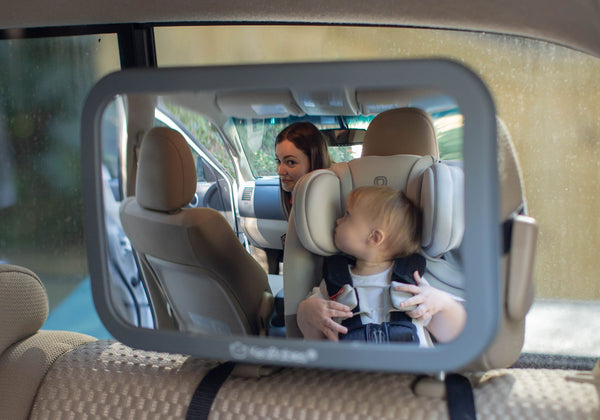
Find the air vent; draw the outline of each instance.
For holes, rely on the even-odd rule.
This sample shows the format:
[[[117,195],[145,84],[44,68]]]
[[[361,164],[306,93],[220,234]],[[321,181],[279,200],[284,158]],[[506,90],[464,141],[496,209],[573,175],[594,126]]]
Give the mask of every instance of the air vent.
[[[242,200],[245,201],[250,201],[252,197],[254,187],[245,187],[242,194]]]

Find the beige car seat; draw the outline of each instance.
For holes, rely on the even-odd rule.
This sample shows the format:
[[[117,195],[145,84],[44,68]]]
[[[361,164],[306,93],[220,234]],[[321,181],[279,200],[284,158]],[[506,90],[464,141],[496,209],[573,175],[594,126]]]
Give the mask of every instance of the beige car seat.
[[[133,349],[113,340],[98,340],[82,334],[62,331],[37,331],[47,317],[48,305],[44,288],[37,276],[27,269],[10,265],[0,265],[0,324],[2,331],[0,354],[0,419],[77,419],[81,418],[160,419],[184,419],[196,387],[216,362],[183,355]],[[323,418],[390,419],[405,418],[449,418],[445,399],[415,395],[412,391],[416,375],[392,373],[285,368],[265,377],[258,371],[251,378],[246,375],[231,375],[218,392],[210,411],[211,418]],[[558,415],[570,418],[598,418],[600,411],[596,386],[592,381],[575,380],[580,372],[556,369],[500,369],[488,373],[474,391],[478,416],[500,418],[554,418]],[[357,400],[356,395],[366,396]]]
[[[518,359],[524,342],[525,328],[525,318],[532,304],[534,296],[533,271],[538,228],[535,219],[528,216],[521,171],[513,142],[503,121],[497,117],[497,131],[498,165],[500,189],[500,221],[503,229],[504,247],[501,262],[501,280],[503,284],[501,324],[494,340],[481,357],[466,367],[464,371],[484,371],[494,368],[508,367]]]
[[[0,418],[15,420],[28,418],[39,386],[50,367],[60,356],[84,343],[95,341],[94,337],[73,332],[61,331],[39,331],[45,322],[48,315],[49,306],[45,288],[37,275],[27,269],[14,265],[0,264]]]
[[[120,208],[120,215],[123,227],[139,258],[144,276],[149,285],[153,307],[161,300],[166,301],[177,328],[183,331],[227,335],[234,334],[255,335],[264,333],[274,303],[266,273],[241,244],[224,216],[211,208],[183,208],[191,202],[196,190],[197,174],[191,150],[180,133],[167,127],[156,127],[147,132],[141,147],[136,185],[136,195],[123,201]]]

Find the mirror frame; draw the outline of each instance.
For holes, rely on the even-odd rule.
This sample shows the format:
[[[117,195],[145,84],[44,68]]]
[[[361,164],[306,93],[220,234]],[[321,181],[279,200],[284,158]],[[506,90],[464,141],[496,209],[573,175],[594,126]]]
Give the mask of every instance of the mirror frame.
[[[359,61],[146,69],[125,70],[105,76],[91,90],[84,107],[81,130],[84,218],[89,267],[94,301],[99,316],[109,332],[118,340],[129,346],[149,350],[188,354],[197,357],[261,364],[346,369],[428,373],[458,370],[481,355],[496,336],[502,312],[499,267],[500,253],[499,204],[499,189],[497,163],[495,109],[491,95],[481,80],[469,69],[458,63],[443,59],[420,60]],[[425,86],[442,90],[455,99],[464,117],[465,231],[462,248],[466,282],[465,293],[467,321],[463,332],[452,342],[425,349],[412,346],[353,343],[349,344],[265,337],[237,336],[204,336],[175,331],[163,331],[134,327],[121,320],[110,303],[110,295],[107,246],[102,193],[101,160],[101,119],[105,108],[117,94],[151,94],[182,93],[186,91],[301,88],[317,90],[344,83],[363,88],[377,88]],[[344,357],[339,356],[343,344]]]

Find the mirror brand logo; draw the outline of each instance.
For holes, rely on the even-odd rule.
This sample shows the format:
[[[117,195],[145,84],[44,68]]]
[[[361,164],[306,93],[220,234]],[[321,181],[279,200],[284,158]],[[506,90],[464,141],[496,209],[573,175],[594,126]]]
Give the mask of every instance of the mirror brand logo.
[[[380,186],[384,186],[388,184],[388,180],[387,177],[383,176],[378,176],[374,178],[373,183],[375,185]]]
[[[238,360],[245,360],[249,358],[260,360],[271,361],[288,362],[301,364],[305,364],[317,360],[318,356],[318,352],[314,349],[309,348],[309,349],[299,351],[286,348],[279,348],[275,346],[268,346],[266,347],[254,345],[247,345],[238,341],[235,341],[229,345],[229,350],[232,357]]]

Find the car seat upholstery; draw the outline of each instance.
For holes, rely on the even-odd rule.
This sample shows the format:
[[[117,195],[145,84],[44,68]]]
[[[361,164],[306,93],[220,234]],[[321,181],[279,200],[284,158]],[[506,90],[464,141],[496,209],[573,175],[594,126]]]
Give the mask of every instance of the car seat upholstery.
[[[120,217],[125,231],[139,257],[145,278],[162,296],[153,296],[153,306],[157,299],[165,299],[179,330],[227,335],[232,334],[260,334],[265,332],[268,316],[272,313],[273,301],[266,273],[244,248],[226,220],[219,212],[209,208],[186,208],[195,194],[197,178],[195,165],[191,151],[181,133],[166,127],[155,127],[146,134],[141,147],[136,185],[136,195],[123,201],[120,208]]]
[[[405,192],[409,198],[423,210],[423,221],[422,248],[429,265],[446,253],[460,245],[464,231],[464,214],[462,192],[463,177],[461,168],[434,162],[431,156],[398,155],[383,157],[377,156],[360,158],[346,164],[336,164],[329,170],[320,170],[312,172],[300,180],[295,189],[293,212],[286,240],[286,255],[284,259],[284,290],[285,308],[296,308],[299,302],[305,298],[312,287],[317,285],[321,278],[322,257],[338,253],[333,240],[333,231],[336,219],[342,216],[348,190],[360,186],[373,184],[373,179],[385,177],[386,185]],[[432,285],[455,294],[461,295],[463,286],[458,278],[434,276],[428,269],[426,276]],[[295,319],[287,312],[286,330]],[[364,177],[367,168],[374,170],[372,178]],[[356,176],[354,171],[361,171],[361,176]],[[290,249],[290,237],[294,242]]]
[[[429,114],[418,108],[408,107],[404,108],[396,108],[379,113],[369,125],[365,135],[362,156],[388,156],[400,154],[410,154],[422,156],[430,155],[437,159],[439,158],[439,150],[433,122]],[[399,139],[393,142],[389,139]],[[379,139],[385,139],[384,143]]]
[[[54,364],[41,385],[30,415],[30,420],[67,419],[184,419],[195,388],[215,362],[183,355],[132,349],[120,343],[108,340],[100,340],[85,344],[64,355]],[[210,419],[367,419],[449,419],[447,404],[444,399],[415,395],[412,390],[416,375],[375,372],[337,371],[321,369],[283,368],[267,376],[230,375],[218,392],[210,410]],[[501,369],[486,373],[474,393],[478,419],[557,418],[584,419],[596,419],[600,414],[599,398],[594,384],[569,380],[575,372],[555,369]]]
[[[523,346],[525,331],[525,318],[532,304],[534,296],[533,271],[538,230],[536,220],[528,215],[521,172],[517,156],[512,139],[503,121],[498,117],[497,124],[498,166],[500,190],[500,219],[504,236],[504,247],[501,262],[501,279],[503,286],[501,323],[495,339],[482,356],[464,369],[468,371],[483,371],[494,368],[510,366],[517,360]]]
[[[199,383],[218,362],[190,357],[186,355],[133,349],[114,340],[98,340],[78,333],[59,331],[38,331],[46,316],[48,306],[44,288],[35,274],[25,268],[9,265],[0,265],[0,325],[2,329],[0,365],[0,419],[94,419],[184,419],[194,392]],[[393,373],[338,371],[319,369],[284,368],[279,370],[234,371],[218,392],[210,410],[210,418],[353,418],[357,419],[448,418],[448,411],[445,399],[419,396],[412,392],[415,375]],[[598,418],[600,411],[599,398],[594,383],[576,380],[576,372],[556,369],[499,369],[486,374],[474,392],[478,416],[500,418],[553,418],[559,412],[563,418]]]
[[[48,302],[45,288],[37,275],[25,268],[7,264],[0,264],[0,418],[15,420],[28,418],[38,387],[51,366],[60,356],[82,344],[95,341],[94,337],[73,332],[61,331],[39,331],[45,322],[48,315]]]

